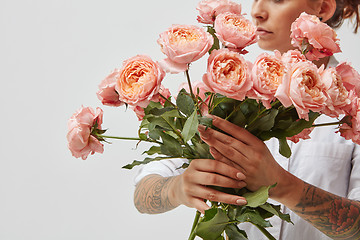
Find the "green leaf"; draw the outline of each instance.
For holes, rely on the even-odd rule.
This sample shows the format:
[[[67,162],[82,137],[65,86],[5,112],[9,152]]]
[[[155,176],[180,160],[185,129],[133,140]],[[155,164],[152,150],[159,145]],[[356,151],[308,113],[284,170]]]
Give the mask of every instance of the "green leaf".
[[[193,100],[189,94],[189,93],[186,92],[185,89],[181,89],[178,95],[176,100],[176,104],[181,112],[183,112],[185,115],[190,116],[195,109],[195,105]]]
[[[199,223],[196,229],[196,234],[202,238],[206,240],[217,240],[222,234],[225,229],[225,227],[229,224],[229,220],[230,220],[224,211],[224,210],[217,208],[212,208],[210,209],[205,211],[205,215],[203,220]]]
[[[148,150],[143,152],[144,155],[146,153],[148,155],[160,154],[161,153],[161,149],[160,146],[153,146]]]
[[[247,128],[248,131],[252,132],[255,130],[265,131],[269,131],[274,125],[275,123],[275,119],[278,113],[278,110],[276,109],[270,109],[270,110],[266,112],[267,113],[260,117],[256,120],[250,125]]]
[[[230,240],[248,240],[247,235],[245,231],[241,230],[234,224],[230,224],[225,227],[225,231]]]
[[[211,159],[212,157],[209,151],[209,147],[206,143],[202,142],[193,142],[194,148],[196,154],[197,155],[193,157],[196,158],[207,159]]]
[[[215,115],[221,118],[226,119],[236,108],[239,103],[239,101],[229,98],[221,96],[220,97],[216,97],[213,102],[214,106],[212,111],[211,114]]]
[[[291,219],[289,214],[285,214],[281,212],[280,207],[280,205],[275,205],[268,203],[263,204],[265,205],[258,206],[261,208],[277,216],[283,220],[288,222],[291,223],[292,223]]]
[[[212,123],[213,119],[208,117],[200,117],[199,120],[199,124],[203,125],[207,127],[211,127],[213,126]]]
[[[156,126],[158,126],[165,130],[172,130],[171,126],[169,124],[164,118],[160,117],[152,117],[147,120],[150,122],[148,128],[150,130],[152,130],[156,128]]]
[[[256,209],[247,208],[247,209],[236,217],[236,220],[240,222],[250,222],[254,224],[258,225],[262,227],[270,227],[272,226],[270,222],[264,219]]]
[[[241,208],[243,207],[232,205],[228,205],[227,214],[230,219],[230,220],[234,221],[240,208]]]
[[[155,116],[159,116],[165,113],[166,112],[174,110],[174,108],[172,107],[168,107],[164,108],[154,108],[149,111],[149,114],[151,114]]]
[[[246,124],[247,120],[245,116],[240,109],[233,114],[233,117],[230,118],[229,121],[236,125],[244,128]]]
[[[146,158],[142,161],[139,161],[135,160],[130,164],[128,164],[122,167],[122,168],[127,169],[131,169],[136,166],[149,163],[153,161],[157,161],[165,159],[168,159],[168,157],[161,157],[149,158],[150,157]]]
[[[279,144],[279,153],[285,157],[288,158],[291,156],[291,150],[286,140],[286,138],[278,138]]]
[[[148,134],[151,139],[158,140],[160,137],[160,133],[161,135],[162,130],[157,128],[152,128],[154,129],[149,129],[149,133]]]
[[[286,129],[287,136],[289,136],[290,137],[300,133],[300,132],[306,128],[311,128],[313,124],[317,117],[321,116],[320,115],[319,113],[310,112],[309,115],[309,121],[307,121],[304,119],[298,119],[298,120],[293,122],[288,129]]]
[[[151,115],[150,112],[151,110],[156,109],[162,109],[163,107],[160,102],[156,102],[150,101],[150,102],[146,108],[144,108],[145,116],[146,118],[146,115]]]
[[[148,138],[148,136],[144,133],[139,133],[138,135],[141,140],[147,140]]]
[[[168,133],[161,132],[160,135],[163,141],[163,143],[161,146],[161,152],[165,155],[171,156],[174,157],[181,157],[183,152],[181,144],[173,137],[167,134]]]
[[[140,129],[146,128],[147,130],[148,126],[149,123],[147,119],[143,119],[139,127],[139,129]]]
[[[243,197],[245,197],[247,201],[247,206],[255,208],[259,206],[264,204],[267,200],[269,196],[269,189],[276,186],[276,184],[269,186],[264,186],[260,187],[257,191],[253,192],[248,192],[243,195]]]
[[[197,111],[195,110],[186,121],[184,125],[184,127],[182,131],[182,135],[184,139],[185,142],[187,142],[194,136],[197,131],[198,127],[198,118]]]
[[[215,31],[213,27],[212,26],[208,26],[207,29],[208,32],[213,36],[214,40],[213,46],[210,48],[209,53],[210,54],[213,50],[218,49],[220,49],[220,45],[219,40],[215,34]]]

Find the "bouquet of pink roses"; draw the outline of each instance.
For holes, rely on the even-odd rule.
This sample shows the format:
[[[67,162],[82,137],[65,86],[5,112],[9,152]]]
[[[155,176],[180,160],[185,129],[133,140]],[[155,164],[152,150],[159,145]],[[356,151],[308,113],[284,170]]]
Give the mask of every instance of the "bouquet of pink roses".
[[[154,144],[145,152],[147,156],[142,162],[136,160],[123,167],[129,169],[139,165],[170,158],[185,158],[190,160],[200,158],[212,158],[208,145],[201,140],[198,130],[198,124],[213,127],[208,114],[216,115],[246,129],[263,141],[276,137],[280,142],[279,152],[288,158],[291,154],[287,140],[297,141],[308,138],[313,127],[325,125],[338,125],[340,134],[347,139],[360,143],[360,105],[359,97],[360,89],[360,76],[349,64],[344,62],[333,68],[316,67],[311,61],[341,51],[334,31],[315,17],[304,13],[292,24],[292,43],[302,51],[292,50],[282,54],[276,51],[272,54],[264,53],[258,56],[254,63],[244,60],[245,47],[257,42],[256,29],[242,13],[240,5],[227,0],[203,0],[198,5],[199,14],[198,21],[206,25],[206,31],[203,27],[184,25],[174,25],[160,35],[158,42],[167,58],[157,62],[144,55],[139,55],[124,61],[121,69],[116,69],[100,83],[97,95],[104,105],[118,107],[123,105],[128,106],[135,112],[141,122],[138,131],[137,137],[121,137],[107,136],[102,128],[103,111],[99,108],[82,107],[70,119],[68,123],[69,131],[67,136],[70,149],[74,157],[85,159],[91,154],[104,152],[102,141],[109,138],[147,142]],[[247,239],[246,233],[237,227],[238,223],[249,222],[255,225],[270,239],[274,239],[265,229],[272,226],[268,218],[275,215],[290,223],[289,215],[280,212],[280,207],[267,202],[269,189],[274,186],[264,186],[254,193],[246,189],[219,189],[230,193],[244,196],[247,200],[247,206],[237,206],[215,202],[210,202],[212,206],[202,217],[197,213],[189,239],[199,236],[204,239],[224,239],[224,231],[230,239]],[[182,84],[174,102],[169,91],[161,84],[166,72],[173,73],[185,72],[188,83]],[[189,72],[190,64],[206,55],[209,52],[207,68],[203,76],[203,81],[191,82]],[[335,122],[314,125],[314,120],[322,114],[341,119]],[[189,165],[185,164],[181,167],[185,168]]]

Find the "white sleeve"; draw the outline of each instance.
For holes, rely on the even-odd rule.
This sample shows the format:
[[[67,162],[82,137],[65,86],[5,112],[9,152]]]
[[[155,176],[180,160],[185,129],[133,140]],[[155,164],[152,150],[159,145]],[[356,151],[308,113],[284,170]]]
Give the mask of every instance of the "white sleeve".
[[[355,200],[360,201],[360,145],[355,144],[355,147],[353,152],[352,167],[349,181],[348,198],[351,199]]]
[[[148,175],[152,174],[156,174],[160,175],[164,177],[167,177],[179,175],[185,171],[186,170],[180,167],[185,163],[188,163],[188,159],[177,158],[175,159],[169,159],[151,162],[145,165],[142,165],[139,170],[134,180],[135,181],[135,185],[143,178]]]

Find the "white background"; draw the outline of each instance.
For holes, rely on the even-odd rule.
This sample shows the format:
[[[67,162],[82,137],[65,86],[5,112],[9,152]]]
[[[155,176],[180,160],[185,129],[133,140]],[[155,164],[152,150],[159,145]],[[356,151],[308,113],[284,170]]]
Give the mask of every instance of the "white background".
[[[123,170],[122,166],[136,159],[141,159],[141,149],[134,150],[135,142],[115,141],[110,145],[105,145],[105,153],[91,156],[85,161],[73,158],[67,148],[66,136],[68,119],[81,105],[104,108],[104,128],[109,128],[108,135],[136,136],[138,121],[133,113],[122,108],[102,107],[96,96],[97,86],[110,71],[121,66],[122,61],[137,54],[146,54],[157,60],[164,58],[156,42],[158,35],[173,24],[196,24],[196,0],[173,1],[167,0],[138,1],[110,0],[0,0],[0,111],[0,240],[84,239],[88,240],[137,239],[186,239],[190,230],[195,210],[182,206],[171,212],[159,215],[143,215],[137,212],[132,202],[134,189],[133,180],[136,171]],[[350,60],[359,71],[360,60],[359,36],[354,36],[345,24],[339,33],[344,54],[339,60]],[[174,91],[185,78],[182,74],[167,76],[164,84]],[[193,65],[192,80],[200,79],[205,69],[205,60],[200,60]],[[242,1],[244,12],[249,12],[251,1]],[[250,47],[253,55],[250,60],[259,52],[255,47]]]

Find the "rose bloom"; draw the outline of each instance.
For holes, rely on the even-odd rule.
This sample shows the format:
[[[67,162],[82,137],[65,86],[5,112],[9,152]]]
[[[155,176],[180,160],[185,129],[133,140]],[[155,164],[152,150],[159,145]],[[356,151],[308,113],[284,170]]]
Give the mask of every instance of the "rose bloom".
[[[165,73],[157,62],[152,61],[150,57],[142,55],[138,55],[125,61],[124,62],[122,67],[119,71],[119,73],[116,77],[116,85],[115,89],[119,95],[119,100],[133,106],[137,105],[143,107],[147,106],[151,98],[158,93],[162,81],[165,75]]]
[[[324,90],[328,97],[325,104],[325,109],[321,112],[331,117],[339,117],[339,115],[344,114],[344,110],[347,106],[351,104],[350,94],[349,93],[344,86],[341,77],[337,72],[335,68],[329,68],[325,70],[320,74],[325,85],[325,89]]]
[[[68,135],[67,133],[68,146],[73,156],[77,158],[81,157],[84,161],[89,154],[93,154],[96,152],[103,153],[103,145],[98,139],[91,135],[91,131],[95,124],[97,124],[97,128],[101,130],[101,126],[103,117],[103,111],[99,108],[96,109],[96,113],[91,107],[81,107],[77,112],[73,114],[71,118],[68,121]]]
[[[291,67],[293,64],[304,61],[307,61],[306,57],[298,50],[289,50],[283,54],[281,59],[284,64],[288,66],[286,67]]]
[[[170,90],[161,85],[160,89],[158,94],[154,95],[150,101],[156,102],[160,102],[163,106],[164,105],[166,101],[163,97],[167,99],[171,96]],[[138,118],[139,121],[142,121],[144,116],[145,116],[144,108],[146,108],[146,106],[144,107],[138,106],[132,106],[131,108],[135,113]],[[161,95],[163,96],[162,98]]]
[[[214,30],[215,28],[216,33],[215,33],[219,40],[227,47],[233,49],[242,49],[249,45],[253,44],[253,43],[257,42],[256,27],[252,23],[252,22],[247,19],[242,15],[226,12],[228,13],[223,13],[218,15],[215,21]]]
[[[291,137],[287,137],[286,139],[291,141],[295,143],[297,143],[301,140],[300,139],[306,140],[307,139],[311,139],[310,134],[314,128],[305,128],[303,131],[298,134]]]
[[[237,14],[241,14],[241,5],[231,1],[227,0],[204,0],[199,2],[196,9],[200,12],[197,18],[198,22],[206,24],[213,24],[217,15],[218,15],[225,12],[229,12]]]
[[[344,87],[349,91],[353,91],[355,92],[357,97],[360,97],[360,75],[350,64],[346,62],[343,62],[336,66],[336,70],[339,75],[341,76]]]
[[[281,54],[277,50],[275,55],[271,55],[267,53],[264,53],[258,56],[254,63],[252,70],[253,87],[249,93],[248,96],[254,99],[262,100],[263,105],[267,108],[271,108],[270,104],[274,97],[279,85],[282,83],[284,74],[285,67],[281,59]]]
[[[336,32],[330,27],[326,24],[321,22],[317,16],[307,14],[303,12],[298,19],[297,18],[291,26],[291,34],[292,42],[293,46],[303,49],[303,43],[306,42],[311,46],[306,54],[307,59],[312,60],[317,60],[324,57],[333,55],[334,53],[341,52],[338,41]]]
[[[203,81],[212,91],[226,96],[232,98],[239,100],[243,100],[248,92],[252,87],[251,70],[251,66],[249,66],[250,63],[246,62],[242,55],[236,52],[231,51],[227,49],[222,49],[220,50],[213,50],[209,57],[208,62],[207,72],[203,76]]]
[[[119,95],[116,91],[115,89],[116,83],[116,79],[119,73],[119,70],[115,69],[112,73],[105,78],[99,85],[99,89],[97,93],[98,98],[104,105],[116,107],[120,106],[124,104],[123,102],[119,100]]]
[[[207,97],[205,94],[207,92],[211,92],[211,89],[201,81],[195,81],[191,83],[192,89],[193,94],[198,97],[202,99],[199,101],[200,108],[202,113],[208,113],[208,104],[210,99],[208,95]],[[179,91],[184,88],[189,94],[190,92],[189,86],[187,82],[186,81],[179,86]]]
[[[197,60],[207,53],[212,46],[214,41],[213,37],[207,32],[202,28],[196,26],[186,25],[174,25],[166,31],[160,34],[160,37],[157,42],[161,47],[161,51],[169,58],[167,58],[160,62],[162,67],[168,72],[175,73],[186,71],[188,68],[188,64]]]
[[[277,91],[274,96],[286,107],[293,105],[296,109],[300,118],[308,120],[308,114],[310,110],[316,112],[320,112],[324,107],[327,98],[324,92],[325,85],[322,81],[320,74],[316,65],[309,61],[304,62],[300,62],[295,64],[290,68],[286,72],[283,79],[283,83],[279,86]]]
[[[360,145],[360,100],[359,98],[355,98],[352,103],[354,105],[352,108],[351,120],[341,125],[339,131],[341,136],[348,140],[352,139],[351,140],[355,143]]]

